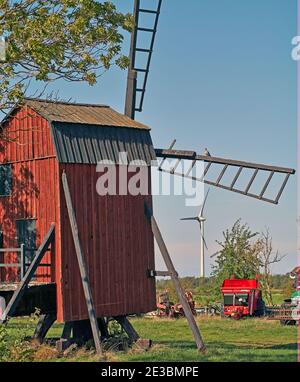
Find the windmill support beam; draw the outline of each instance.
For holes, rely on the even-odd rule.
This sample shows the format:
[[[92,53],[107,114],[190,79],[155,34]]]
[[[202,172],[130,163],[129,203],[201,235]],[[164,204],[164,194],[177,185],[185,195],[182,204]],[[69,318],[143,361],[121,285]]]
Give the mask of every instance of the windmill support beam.
[[[41,345],[42,344],[49,330],[56,320],[56,313],[52,312],[53,313],[49,313],[41,315],[40,317],[33,336],[33,339],[38,341]]]
[[[135,117],[135,110],[136,98],[137,78],[137,73],[136,71],[132,69],[128,69],[127,85],[126,96],[125,111],[125,115],[126,115],[132,119],[136,118]]]
[[[137,72],[138,71],[134,70],[135,66],[135,62],[137,39],[137,35],[139,19],[140,0],[134,0],[134,24],[135,22],[134,28],[132,32],[129,57],[130,57],[130,65],[128,69],[127,86],[126,92],[125,109],[125,114],[132,119],[136,118],[135,117],[136,100],[137,78]]]
[[[148,276],[151,277],[170,277],[171,275],[172,274],[168,271],[162,271],[152,270],[148,270]]]
[[[190,306],[185,296],[184,291],[181,285],[175,268],[158,226],[156,220],[153,215],[152,211],[145,202],[145,214],[151,226],[152,231],[158,245],[168,271],[173,282],[181,304],[190,327],[194,337],[198,350],[202,352],[206,350],[201,334],[191,310]]]
[[[139,341],[140,337],[133,327],[130,322],[127,318],[126,316],[117,316],[113,318],[121,325],[121,326],[127,334],[132,343]]]

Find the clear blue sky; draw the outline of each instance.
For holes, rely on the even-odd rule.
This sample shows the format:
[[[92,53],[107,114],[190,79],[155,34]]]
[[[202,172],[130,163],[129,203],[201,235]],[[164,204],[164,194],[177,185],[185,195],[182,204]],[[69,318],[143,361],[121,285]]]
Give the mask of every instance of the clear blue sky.
[[[152,136],[155,147],[166,147],[175,136],[178,140],[177,147],[202,152],[205,146],[216,156],[296,168],[297,107],[296,64],[291,58],[291,40],[297,33],[297,1],[267,0],[164,0],[143,113],[135,118],[152,127]],[[215,239],[222,240],[222,231],[231,226],[239,217],[255,231],[261,231],[266,226],[270,228],[275,248],[287,256],[280,265],[273,268],[275,273],[289,272],[297,262],[296,225],[296,179],[295,175],[288,185],[279,205],[275,206],[217,189],[211,189],[206,210],[206,239],[209,249],[207,256],[207,274],[210,270],[210,255],[218,249]],[[198,213],[197,208],[185,207],[182,197],[155,197],[155,213],[177,268],[181,275],[199,275],[199,233],[196,224],[179,221],[181,217]],[[60,84],[60,95],[84,102],[108,104],[118,110],[123,112],[126,81],[126,72],[114,69],[102,77],[98,85],[92,88],[82,84]],[[114,1],[122,11],[132,11],[133,0]],[[144,4],[150,5],[157,0],[144,0]],[[156,269],[163,268],[159,256]],[[128,46],[127,41],[124,47],[126,54]]]

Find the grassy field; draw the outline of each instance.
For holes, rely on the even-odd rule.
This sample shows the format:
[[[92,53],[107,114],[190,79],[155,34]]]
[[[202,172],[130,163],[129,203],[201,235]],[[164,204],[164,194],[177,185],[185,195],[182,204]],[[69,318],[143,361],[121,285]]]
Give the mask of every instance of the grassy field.
[[[176,320],[144,318],[135,318],[131,320],[136,329],[143,338],[152,338],[154,345],[147,353],[136,347],[125,352],[109,352],[106,357],[110,361],[215,361],[224,362],[236,361],[245,362],[297,362],[297,326],[281,326],[279,322],[262,319],[247,319],[238,321],[216,318],[199,318],[197,321],[207,348],[206,354],[199,354],[195,348],[191,333],[185,319]],[[6,329],[6,336],[0,336],[0,361],[2,353],[2,360],[29,361],[95,361],[96,358],[92,350],[81,349],[75,350],[64,357],[59,357],[54,347],[44,345],[38,346],[22,341],[22,337],[32,335],[35,323],[26,319],[12,319]],[[47,337],[59,337],[62,330],[61,325],[54,325]]]

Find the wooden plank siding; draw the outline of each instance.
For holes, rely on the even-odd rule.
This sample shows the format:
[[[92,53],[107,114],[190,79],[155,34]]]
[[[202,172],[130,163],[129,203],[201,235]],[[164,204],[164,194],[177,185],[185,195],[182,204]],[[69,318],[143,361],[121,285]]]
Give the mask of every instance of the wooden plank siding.
[[[55,160],[51,158],[38,161],[28,161],[13,164],[13,177],[12,194],[9,196],[0,197],[0,222],[3,233],[3,248],[17,247],[16,219],[36,219],[37,248],[46,233],[47,233],[52,222],[55,222],[59,212],[55,203],[57,193],[57,185],[54,181],[57,176],[57,164]],[[37,281],[48,282],[55,280],[54,253],[54,245],[51,253],[47,253],[42,260],[42,264],[52,264],[52,267],[39,267],[37,273]],[[18,281],[17,268],[3,268],[1,272],[1,282]],[[4,263],[12,263],[17,262],[16,253],[8,253],[4,255]],[[52,183],[46,182],[46,176],[52,177]]]
[[[56,160],[49,125],[46,120],[27,107],[18,110],[4,125],[4,137],[1,141],[0,152],[0,163],[11,163],[13,179],[11,196],[0,196],[0,223],[4,238],[3,248],[17,247],[16,219],[36,219],[37,248],[50,228],[51,223],[57,223],[56,231],[59,231],[59,208],[58,164]],[[56,239],[55,245],[51,245],[51,250],[43,257],[42,264],[50,264],[50,266],[42,266],[38,268],[36,275],[36,281],[43,282],[53,282],[60,277],[60,264],[59,259],[55,257],[55,252],[60,253],[59,243]],[[15,282],[20,280],[18,268],[7,268],[1,268],[0,282]],[[8,263],[17,262],[17,253],[2,254],[1,262]]]
[[[34,111],[25,105],[23,108],[17,110],[5,124],[4,135],[6,139],[1,139],[0,152],[0,162],[13,162],[24,161],[48,157],[55,157],[55,152],[48,121],[40,116]]]
[[[144,202],[152,203],[151,195],[145,196],[118,195],[114,196],[99,196],[96,191],[96,183],[99,176],[95,165],[75,164],[60,164],[60,173],[66,171],[78,226],[79,234],[87,264],[97,316],[113,316],[147,312],[155,309],[156,302],[155,291],[155,280],[147,275],[147,269],[154,269],[154,245],[152,233],[144,213]],[[63,315],[64,321],[86,319],[88,315],[82,289],[66,205],[61,188],[62,279]],[[149,188],[150,186],[150,169],[149,171]]]

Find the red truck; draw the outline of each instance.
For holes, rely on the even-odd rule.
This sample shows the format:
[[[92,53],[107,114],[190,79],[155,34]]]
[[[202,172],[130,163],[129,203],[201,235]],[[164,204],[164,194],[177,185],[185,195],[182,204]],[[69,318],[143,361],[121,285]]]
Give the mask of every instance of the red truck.
[[[259,282],[257,279],[253,280],[235,279],[226,279],[223,283],[221,289],[222,294],[223,298],[223,315],[229,317],[237,319],[247,316],[261,316],[265,314],[265,305],[263,300],[261,291],[259,288]]]

